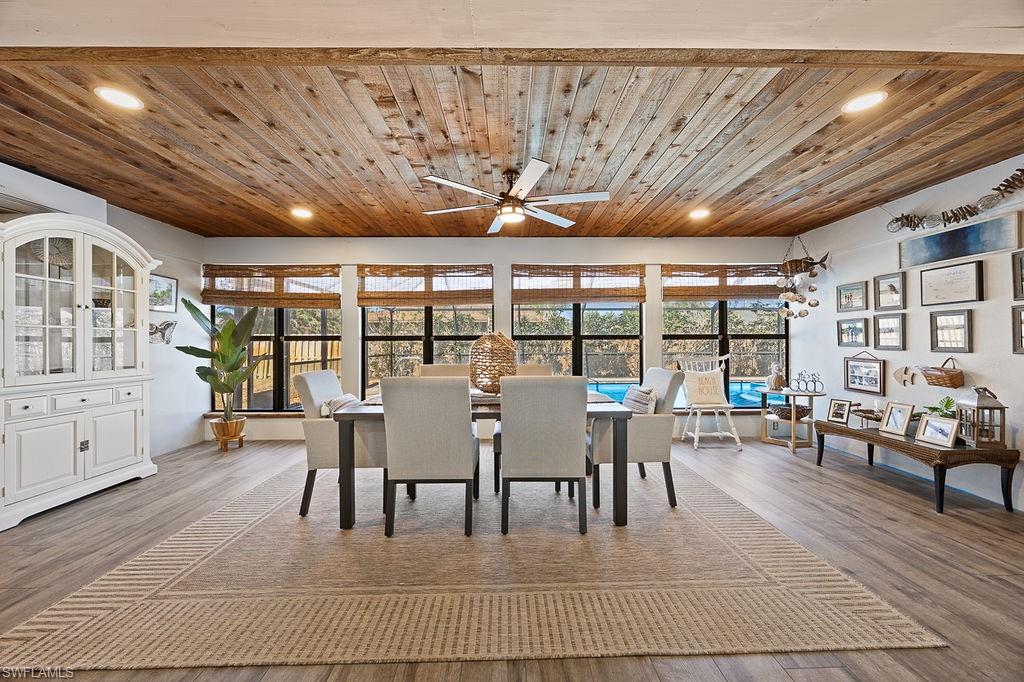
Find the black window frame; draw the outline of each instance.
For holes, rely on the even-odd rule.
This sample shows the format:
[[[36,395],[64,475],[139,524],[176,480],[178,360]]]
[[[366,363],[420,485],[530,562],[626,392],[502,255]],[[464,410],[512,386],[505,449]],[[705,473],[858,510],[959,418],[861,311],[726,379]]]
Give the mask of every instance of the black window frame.
[[[571,303],[573,313],[571,333],[567,335],[547,334],[542,335],[520,334],[515,332],[516,305],[521,305],[513,303],[511,308],[513,340],[548,341],[571,341],[571,364],[573,376],[583,376],[583,347],[585,341],[598,340],[637,340],[639,344],[639,363],[640,373],[637,377],[637,382],[641,381],[644,369],[644,345],[643,341],[644,319],[644,304],[637,302],[639,314],[638,323],[638,333],[633,335],[585,334],[583,330],[583,303]],[[602,378],[594,378],[595,383],[600,383]],[[593,303],[602,303],[597,300]]]
[[[455,335],[435,335],[433,331],[434,323],[433,316],[435,306],[397,306],[360,306],[361,363],[360,396],[365,400],[368,383],[368,362],[367,345],[372,342],[417,341],[422,343],[422,364],[434,364],[434,345],[436,341],[473,341],[481,336],[477,334]],[[385,308],[424,309],[424,326],[422,335],[367,335],[367,308]],[[479,307],[487,307],[486,305],[460,304],[436,306],[440,308]],[[494,305],[490,304],[490,331],[494,330]]]
[[[326,343],[336,340],[341,345],[342,334],[326,334],[328,324],[326,312],[329,309],[321,309],[321,335],[302,335],[286,334],[286,308],[262,308],[273,311],[274,334],[252,335],[247,351],[251,356],[253,342],[270,342],[273,366],[272,381],[272,408],[235,408],[234,412],[247,413],[272,412],[290,413],[301,411],[301,405],[289,408],[288,404],[287,359],[286,355],[289,341],[321,341],[321,369],[330,369]],[[251,405],[253,396],[251,381],[242,391],[248,391],[247,404]],[[211,411],[218,411],[216,403],[216,395],[211,389]],[[216,321],[216,305],[210,306],[210,319]],[[241,307],[239,306],[223,305],[222,307]]]
[[[783,329],[782,334],[753,334],[747,333],[729,334],[728,329],[728,305],[730,299],[717,300],[718,328],[718,333],[698,334],[691,334],[665,333],[663,325],[662,334],[662,352],[664,352],[665,341],[680,340],[718,340],[718,357],[730,355],[730,341],[734,339],[739,340],[751,339],[756,340],[782,340],[784,347],[784,373],[788,381],[790,374],[790,320],[782,317]],[[725,361],[724,378],[724,384],[728,396],[731,377],[731,358]],[[732,406],[738,410],[752,410],[761,409],[746,406]],[[738,300],[766,300],[764,299],[734,299]],[[664,300],[663,305],[672,302]]]

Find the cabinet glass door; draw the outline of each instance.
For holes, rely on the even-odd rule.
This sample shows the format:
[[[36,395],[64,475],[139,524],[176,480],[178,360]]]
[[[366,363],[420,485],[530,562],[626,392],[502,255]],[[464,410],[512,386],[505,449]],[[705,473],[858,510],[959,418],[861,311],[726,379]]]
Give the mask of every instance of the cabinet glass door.
[[[24,242],[15,248],[13,293],[14,353],[14,371],[16,380],[28,377],[51,377],[55,380],[73,379],[76,372],[76,282],[75,278],[76,242],[72,236],[48,236]]]
[[[137,342],[136,269],[109,248],[99,243],[92,243],[90,247],[90,280],[91,336],[90,343],[93,374],[133,370],[137,367]]]

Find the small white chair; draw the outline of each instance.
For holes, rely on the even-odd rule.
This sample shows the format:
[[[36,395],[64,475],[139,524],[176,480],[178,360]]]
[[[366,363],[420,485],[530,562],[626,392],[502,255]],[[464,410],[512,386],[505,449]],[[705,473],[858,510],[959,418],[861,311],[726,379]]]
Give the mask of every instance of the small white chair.
[[[675,419],[673,412],[675,401],[683,382],[683,372],[651,367],[645,374],[640,388],[653,389],[656,398],[654,414],[635,414],[627,422],[628,462],[637,464],[645,478],[644,463],[662,462],[669,504],[672,508],[677,505],[671,468],[671,450]],[[613,462],[612,422],[608,419],[595,419],[591,432],[589,455],[592,465],[592,487],[593,505],[595,509],[600,507],[600,464]]]
[[[502,436],[502,428],[501,421],[496,421],[494,425],[492,440],[493,450],[493,462],[494,494],[499,494],[500,490],[500,480]],[[552,376],[553,372],[551,365],[541,364],[523,364],[516,367],[516,376]]]
[[[726,437],[732,437],[735,441],[738,451],[742,449],[742,443],[731,416],[733,406],[729,403],[724,384],[724,371],[729,354],[718,357],[685,357],[677,360],[678,368],[684,372],[684,395],[686,400],[687,418],[683,428],[683,441],[688,436],[692,437],[694,450],[698,450],[701,436],[717,436],[720,440]],[[699,402],[692,400],[686,389],[687,381],[685,377],[687,373],[700,373],[703,372],[717,372],[717,380],[720,384],[716,399],[710,402]],[[715,415],[716,432],[702,433],[701,428],[702,418],[707,413]],[[720,414],[724,414],[728,422],[729,431],[722,431]],[[694,432],[689,431],[690,420],[695,418]]]
[[[381,379],[382,398],[387,447],[386,489],[385,506],[386,511],[385,536],[393,535],[397,483],[465,483],[465,535],[472,535],[472,505],[479,491],[479,440],[473,435],[469,387],[466,378],[391,377]]]
[[[321,417],[321,407],[328,400],[341,397],[344,393],[335,372],[331,370],[322,370],[295,375],[294,382],[303,407],[305,418],[302,423],[306,448],[306,459],[308,471],[300,507],[299,516],[307,515],[317,471],[321,469],[334,469],[339,467],[339,426],[331,417]],[[360,421],[355,424],[355,467],[360,468],[384,468],[388,464],[384,426],[382,422]]]
[[[578,512],[580,533],[585,534],[587,529],[586,506],[586,458],[587,380],[583,376],[533,377],[517,376],[501,378],[501,411],[503,424],[502,499],[501,529],[503,534],[508,534],[510,487],[512,481],[568,481],[579,484]]]

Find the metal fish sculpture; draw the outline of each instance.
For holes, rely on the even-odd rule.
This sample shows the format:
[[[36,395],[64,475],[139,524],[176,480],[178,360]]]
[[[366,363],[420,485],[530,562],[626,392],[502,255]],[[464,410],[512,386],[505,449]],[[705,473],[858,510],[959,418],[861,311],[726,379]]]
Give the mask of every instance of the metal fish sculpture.
[[[816,267],[827,268],[825,263],[829,255],[828,251],[821,259],[816,262],[809,256],[784,261],[780,266],[780,273],[786,277],[793,277],[799,274],[808,273]]]

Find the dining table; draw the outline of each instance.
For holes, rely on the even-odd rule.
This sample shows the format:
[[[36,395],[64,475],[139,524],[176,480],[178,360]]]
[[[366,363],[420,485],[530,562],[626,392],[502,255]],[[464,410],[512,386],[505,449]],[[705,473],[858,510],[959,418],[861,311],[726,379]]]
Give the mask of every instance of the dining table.
[[[356,495],[355,476],[355,424],[360,421],[384,421],[383,405],[369,404],[364,403],[340,408],[332,414],[339,427],[339,438],[340,528],[351,529],[355,524]],[[634,412],[618,403],[612,401],[594,402],[588,399],[587,410],[588,419],[611,419],[613,429],[613,501],[612,518],[615,526],[627,526],[627,468],[628,446],[627,438],[628,422]],[[489,404],[471,404],[471,415],[473,420],[501,420],[500,402]]]

